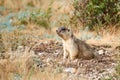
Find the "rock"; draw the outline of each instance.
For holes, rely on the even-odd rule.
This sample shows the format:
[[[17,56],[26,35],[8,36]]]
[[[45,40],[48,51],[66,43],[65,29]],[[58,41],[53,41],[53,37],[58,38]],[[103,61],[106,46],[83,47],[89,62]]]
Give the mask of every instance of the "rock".
[[[46,44],[48,44],[48,41],[43,42]]]
[[[17,49],[19,53],[23,52],[24,51],[24,47],[22,46],[18,46]]]
[[[48,63],[52,61],[52,60],[53,59],[49,58],[45,61]]]
[[[46,53],[42,52],[39,52],[38,55],[41,56]]]
[[[77,70],[74,68],[66,68],[62,71],[69,73],[75,73]]]
[[[60,51],[56,50],[55,49],[54,55],[57,56],[59,55]]]
[[[52,58],[48,58],[46,61],[47,65],[52,66],[54,66],[54,62]]]
[[[98,53],[99,54],[101,55],[104,54],[104,50],[99,50]]]

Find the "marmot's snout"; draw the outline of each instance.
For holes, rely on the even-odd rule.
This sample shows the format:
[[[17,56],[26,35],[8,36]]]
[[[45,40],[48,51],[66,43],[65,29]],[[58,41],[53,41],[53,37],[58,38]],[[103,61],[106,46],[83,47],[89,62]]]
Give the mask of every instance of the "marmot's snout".
[[[56,31],[56,32],[58,35],[62,32],[66,30],[66,28],[64,27],[59,27]]]
[[[57,29],[56,31],[57,35],[59,33]]]
[[[56,32],[62,39],[66,40],[70,38],[72,33],[73,32],[69,31],[71,30],[65,27],[59,27],[56,31]]]

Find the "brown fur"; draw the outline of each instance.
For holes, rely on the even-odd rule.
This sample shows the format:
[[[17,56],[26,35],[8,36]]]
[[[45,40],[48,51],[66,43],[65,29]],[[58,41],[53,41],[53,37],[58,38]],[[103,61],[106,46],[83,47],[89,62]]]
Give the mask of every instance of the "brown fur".
[[[70,29],[64,27],[60,27],[60,29],[59,27],[57,31],[56,29],[57,34],[62,38],[63,43],[64,55],[63,54],[64,58],[67,58],[69,56],[71,60],[73,60],[77,58],[87,59],[91,59],[94,58],[94,50],[87,44],[85,42],[78,39],[73,35],[72,31],[70,31]]]

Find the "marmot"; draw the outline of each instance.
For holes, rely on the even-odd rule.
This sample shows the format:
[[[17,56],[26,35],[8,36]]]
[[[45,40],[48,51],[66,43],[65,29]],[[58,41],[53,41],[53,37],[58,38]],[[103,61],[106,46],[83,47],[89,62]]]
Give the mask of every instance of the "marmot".
[[[63,53],[63,58],[67,58],[69,55],[70,60],[73,60],[77,58],[86,59],[86,60],[94,58],[95,54],[94,56],[94,50],[87,44],[83,41],[80,40],[75,37],[71,30],[65,27],[59,27],[56,31],[56,32],[62,39],[63,45],[64,55]]]

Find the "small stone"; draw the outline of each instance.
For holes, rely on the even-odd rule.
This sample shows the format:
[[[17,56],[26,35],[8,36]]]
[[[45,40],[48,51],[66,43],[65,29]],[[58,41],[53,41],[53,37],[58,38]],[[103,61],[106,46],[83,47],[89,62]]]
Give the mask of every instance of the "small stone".
[[[58,56],[59,53],[54,53],[56,57],[57,56]]]
[[[48,66],[49,64],[50,66],[54,65],[54,62],[52,58],[48,58],[46,61]]]
[[[107,52],[109,51],[105,51],[105,54],[109,53]]]
[[[46,44],[48,44],[48,41],[43,42]]]
[[[38,53],[39,56],[41,56],[45,53],[43,52]]]
[[[18,46],[17,48],[18,52],[23,52],[24,51],[24,47],[22,46]]]
[[[47,63],[53,60],[50,58],[49,57],[46,61]]]
[[[76,69],[74,68],[66,68],[65,67],[64,72],[71,73],[75,73],[76,71]]]
[[[103,50],[99,50],[98,53],[99,54],[101,55],[105,53],[104,52]]]

